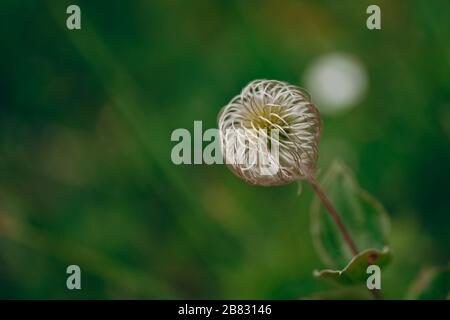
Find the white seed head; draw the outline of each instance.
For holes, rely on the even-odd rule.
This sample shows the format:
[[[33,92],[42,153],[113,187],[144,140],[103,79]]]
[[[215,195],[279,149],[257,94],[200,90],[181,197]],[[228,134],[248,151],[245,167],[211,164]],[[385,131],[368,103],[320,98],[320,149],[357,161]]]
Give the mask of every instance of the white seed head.
[[[320,116],[315,106],[311,103],[309,95],[302,89],[284,82],[273,80],[255,80],[250,83],[221,110],[218,116],[218,124],[220,135],[221,150],[225,160],[232,172],[251,184],[264,185],[280,185],[304,178],[310,175],[317,159],[317,145],[320,132]]]

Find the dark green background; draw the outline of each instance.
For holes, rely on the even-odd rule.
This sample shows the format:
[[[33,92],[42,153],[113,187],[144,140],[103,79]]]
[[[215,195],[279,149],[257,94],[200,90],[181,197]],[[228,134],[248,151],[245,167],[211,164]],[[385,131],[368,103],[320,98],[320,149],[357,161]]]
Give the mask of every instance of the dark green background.
[[[428,266],[446,264],[450,258],[450,67],[449,1],[155,1],[34,1],[1,0],[0,13],[0,298],[303,298],[335,288],[312,277],[312,269],[324,267],[313,248],[309,231],[309,208],[313,192],[305,185],[302,196],[296,196],[296,184],[269,188],[250,186],[237,178],[224,166],[189,165],[175,166],[170,160],[170,133],[177,128],[193,129],[193,120],[202,120],[204,128],[216,127],[217,112],[249,81],[259,78],[276,79],[298,84],[308,64],[323,54],[337,51],[355,54],[367,68],[370,86],[365,99],[350,111],[334,116],[324,116],[318,169],[326,170],[334,158],[343,159],[355,172],[360,184],[384,204],[392,219],[391,246],[394,253],[393,264],[383,273],[382,284],[385,298],[402,298],[419,271]],[[82,291],[66,290],[66,266],[77,263],[82,269]],[[79,4],[82,12],[82,31],[70,31],[65,27],[68,4]],[[382,11],[382,31],[371,31],[365,28],[368,4],[378,4]]]

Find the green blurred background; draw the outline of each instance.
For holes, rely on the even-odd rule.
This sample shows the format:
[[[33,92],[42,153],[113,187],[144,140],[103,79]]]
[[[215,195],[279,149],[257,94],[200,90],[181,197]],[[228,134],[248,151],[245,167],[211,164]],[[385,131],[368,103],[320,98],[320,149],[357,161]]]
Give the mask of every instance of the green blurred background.
[[[296,184],[270,188],[249,186],[221,165],[172,165],[170,132],[179,127],[193,131],[193,120],[202,120],[204,129],[216,127],[217,112],[247,83],[256,78],[277,79],[304,86],[304,73],[318,57],[339,51],[357,58],[369,81],[363,98],[343,112],[324,114],[318,166],[322,173],[336,157],[345,161],[354,171],[361,185],[384,204],[392,219],[391,244],[395,260],[383,273],[382,284],[384,297],[402,299],[419,272],[428,266],[446,264],[450,259],[450,46],[449,1],[211,1],[66,1],[2,0],[0,6],[1,46],[0,61],[0,298],[83,298],[214,298],[295,299],[335,290],[334,286],[313,278],[312,269],[324,267],[313,247],[309,230],[312,191],[307,185],[298,197]],[[76,264],[82,268],[82,291],[66,289],[66,266]],[[82,14],[82,30],[70,32],[66,27],[67,5],[79,4]],[[366,7],[378,3],[382,13],[382,31],[366,29]]]

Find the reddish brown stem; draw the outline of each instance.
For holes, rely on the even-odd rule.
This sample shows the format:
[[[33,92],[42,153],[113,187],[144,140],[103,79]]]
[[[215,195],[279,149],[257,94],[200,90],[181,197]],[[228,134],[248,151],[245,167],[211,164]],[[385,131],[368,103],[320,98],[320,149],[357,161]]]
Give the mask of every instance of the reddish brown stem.
[[[354,256],[358,254],[358,251],[356,246],[341,218],[324,192],[320,187],[315,179],[311,176],[306,179],[310,184],[329,213],[336,224],[346,243]]]

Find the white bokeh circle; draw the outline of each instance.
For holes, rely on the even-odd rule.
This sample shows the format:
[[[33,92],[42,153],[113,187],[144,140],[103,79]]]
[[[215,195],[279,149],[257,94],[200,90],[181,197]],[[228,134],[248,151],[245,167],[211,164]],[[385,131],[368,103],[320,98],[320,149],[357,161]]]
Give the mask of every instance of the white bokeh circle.
[[[306,88],[311,94],[313,100],[321,113],[330,114],[340,113],[353,107],[360,103],[367,90],[368,84],[368,79],[366,70],[360,61],[352,55],[340,53],[331,53],[323,56],[312,62],[304,74],[304,83]]]

